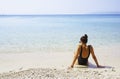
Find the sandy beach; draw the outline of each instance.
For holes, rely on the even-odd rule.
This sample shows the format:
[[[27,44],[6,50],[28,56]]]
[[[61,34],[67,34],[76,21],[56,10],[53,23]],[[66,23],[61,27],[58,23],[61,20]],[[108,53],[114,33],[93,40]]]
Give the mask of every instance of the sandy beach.
[[[0,19],[0,52],[0,79],[120,79],[120,37],[120,15],[102,15],[83,15],[85,16],[79,15],[64,15],[36,16],[18,16],[14,15],[16,16],[1,16]],[[88,34],[88,46],[89,44],[93,45],[96,56],[100,65],[105,66],[105,68],[97,68],[95,63],[91,56],[90,55],[89,62],[89,67],[87,68],[77,68],[69,69],[68,71],[68,68],[71,64],[73,59],[74,53],[80,38],[83,34]]]
[[[99,68],[93,69],[90,68],[78,69],[67,70],[63,69],[59,69],[51,68],[53,69],[47,68],[33,68],[35,69],[30,69],[22,71],[16,72],[12,72],[0,74],[0,79],[120,79],[120,73],[117,72],[115,68],[111,68],[107,69],[109,68],[101,69],[97,69]]]
[[[1,54],[0,57],[1,58],[0,63],[0,79],[120,79],[120,64],[118,63],[120,59],[119,56],[119,54],[117,56],[113,54],[113,51],[110,51],[114,49],[109,50],[106,48],[102,48],[100,49],[96,49],[95,53],[96,52],[101,52],[101,54],[96,53],[96,55],[98,59],[100,64],[106,67],[104,68],[96,68],[96,66],[92,58],[90,56],[89,62],[91,63],[89,67],[87,68],[79,68],[67,69],[69,65],[70,65],[73,58],[73,53],[68,52],[66,53],[30,53],[25,53],[19,54],[21,53],[13,54]],[[114,47],[118,50],[115,50],[119,53],[119,47]],[[107,52],[106,51],[110,53],[108,54],[104,53]],[[103,50],[105,51],[102,51]]]

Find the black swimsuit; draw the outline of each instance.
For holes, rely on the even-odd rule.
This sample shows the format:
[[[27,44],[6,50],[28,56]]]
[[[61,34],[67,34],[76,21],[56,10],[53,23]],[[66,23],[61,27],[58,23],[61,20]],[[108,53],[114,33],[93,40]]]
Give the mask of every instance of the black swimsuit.
[[[88,46],[89,52],[88,57],[84,58],[82,56],[82,47],[81,45],[81,50],[79,58],[78,56],[78,61],[79,65],[88,65],[88,60],[90,53],[90,46]]]

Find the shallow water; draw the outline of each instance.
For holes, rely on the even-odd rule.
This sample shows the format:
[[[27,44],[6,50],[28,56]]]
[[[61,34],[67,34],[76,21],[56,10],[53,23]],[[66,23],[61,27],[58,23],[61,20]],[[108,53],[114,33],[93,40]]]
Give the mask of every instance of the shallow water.
[[[32,16],[34,15],[28,16],[23,16],[17,15],[19,16],[0,16],[0,53],[24,53],[35,52],[69,52],[74,51],[75,48],[79,41],[79,39],[82,35],[87,34],[88,34],[89,39],[88,44],[92,44],[94,47],[101,48],[109,47],[109,49],[111,45],[120,47],[120,15],[40,15]]]

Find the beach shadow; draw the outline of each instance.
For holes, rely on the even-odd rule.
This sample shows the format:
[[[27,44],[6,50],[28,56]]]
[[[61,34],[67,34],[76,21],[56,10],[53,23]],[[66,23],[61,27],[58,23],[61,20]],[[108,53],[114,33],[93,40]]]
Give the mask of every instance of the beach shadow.
[[[97,68],[96,65],[93,64],[89,62],[88,68]]]
[[[74,66],[74,70],[78,70],[82,68],[86,68],[85,69],[87,68],[98,69],[108,69],[115,68],[110,66],[105,66],[97,67],[96,65],[89,62],[89,65],[88,66],[80,65],[76,65]]]
[[[89,64],[88,68],[98,68],[96,65],[89,62]],[[111,66],[101,66],[103,67],[98,67],[101,68],[115,68]]]

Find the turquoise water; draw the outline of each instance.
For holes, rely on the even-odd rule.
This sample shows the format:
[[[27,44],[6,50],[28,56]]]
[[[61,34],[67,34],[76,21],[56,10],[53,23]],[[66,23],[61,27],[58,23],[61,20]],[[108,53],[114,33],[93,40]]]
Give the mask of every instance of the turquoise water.
[[[103,47],[107,45],[108,47],[112,45],[116,45],[120,46],[120,15],[40,15],[32,16],[34,15],[26,16],[22,16],[18,15],[14,16],[7,16],[3,15],[5,16],[0,16],[0,53],[20,53],[27,52],[25,53],[34,52],[69,52],[73,51],[76,47],[77,43],[78,43],[81,36],[85,34],[88,34],[89,40],[88,44],[91,44],[95,46],[96,47]]]

